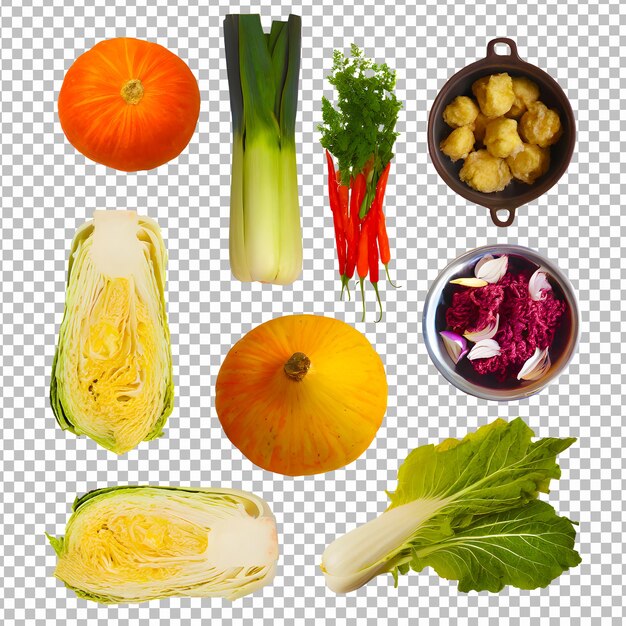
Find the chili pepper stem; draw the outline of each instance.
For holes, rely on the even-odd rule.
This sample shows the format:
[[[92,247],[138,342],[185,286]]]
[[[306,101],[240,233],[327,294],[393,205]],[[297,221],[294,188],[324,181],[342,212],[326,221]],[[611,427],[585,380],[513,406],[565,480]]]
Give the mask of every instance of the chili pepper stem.
[[[349,278],[345,273],[341,278],[342,287],[341,290],[340,299],[343,300],[344,289],[346,291],[347,291],[348,300],[350,301],[351,299],[351,295],[349,287]]]
[[[373,282],[371,283],[374,288],[376,295],[377,300],[379,305],[380,311],[379,317],[376,320],[377,323],[381,321],[383,317],[383,309],[381,299],[379,293],[378,286],[377,282]]]
[[[395,289],[399,288],[398,287],[391,279],[390,276],[388,264],[384,264],[387,280],[391,286]]]
[[[362,300],[362,305],[363,309],[361,322],[365,322],[366,309],[365,305],[364,286],[364,278],[360,278],[360,288]]]

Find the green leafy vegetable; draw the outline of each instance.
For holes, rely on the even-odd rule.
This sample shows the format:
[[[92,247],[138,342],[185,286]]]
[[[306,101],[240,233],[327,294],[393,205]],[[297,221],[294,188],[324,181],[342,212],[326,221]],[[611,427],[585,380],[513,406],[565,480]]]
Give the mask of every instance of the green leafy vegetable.
[[[230,225],[230,263],[233,274],[241,281],[258,281],[286,285],[296,280],[302,270],[302,245],[296,159],[295,128],[297,110],[301,44],[301,18],[291,14],[286,22],[273,21],[269,35],[263,32],[259,15],[228,15],[223,22],[233,130]]]
[[[270,582],[274,576],[278,554],[278,546],[275,520],[266,502],[252,494],[232,489],[141,486],[120,486],[93,491],[76,500],[63,538],[48,537],[58,557],[55,575],[80,597],[101,603],[119,603],[140,602],[171,596],[220,596],[232,600],[251,593]]]
[[[560,472],[555,456],[575,442],[573,438],[547,438],[532,442],[533,433],[520,417],[509,423],[499,419],[460,440],[448,439],[436,446],[428,445],[415,449],[399,469],[397,490],[390,495],[391,505],[384,514],[333,542],[323,554],[322,566],[328,587],[341,594],[356,589],[379,574],[390,572],[396,578],[412,569],[418,572],[430,565],[442,577],[459,581],[459,591],[498,591],[508,584],[527,590],[545,586],[567,569],[580,564],[580,557],[574,549],[575,531],[571,521],[557,515],[550,505],[536,499],[540,492],[548,493],[550,480],[559,478]]]
[[[120,455],[134,448],[142,441],[154,439],[162,434],[164,425],[173,407],[174,392],[171,356],[164,290],[167,255],[157,222],[131,211],[96,211],[93,219],[81,227],[75,235],[70,253],[65,311],[59,334],[51,379],[51,405],[60,427],[78,435],[85,434],[107,449]]]
[[[322,113],[323,123],[319,127],[321,134],[321,144],[337,159],[342,185],[350,186],[350,181],[367,168],[367,191],[363,204],[362,219],[374,199],[377,182],[393,156],[393,146],[398,135],[394,128],[402,105],[393,92],[396,80],[395,72],[385,64],[377,64],[366,58],[361,50],[354,43],[351,47],[351,57],[347,57],[339,50],[334,51],[332,72],[328,79],[337,91],[337,107],[333,106],[327,98],[322,99]]]

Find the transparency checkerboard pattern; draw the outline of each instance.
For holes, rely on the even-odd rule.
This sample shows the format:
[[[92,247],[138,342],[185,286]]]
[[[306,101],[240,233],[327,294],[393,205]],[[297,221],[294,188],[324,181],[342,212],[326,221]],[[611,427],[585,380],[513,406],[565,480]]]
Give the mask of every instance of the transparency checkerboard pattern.
[[[528,4],[512,2],[365,3],[257,3],[163,2],[149,8],[134,2],[1,2],[2,198],[2,420],[0,428],[2,583],[0,622],[6,626],[72,624],[225,624],[253,621],[268,624],[359,624],[443,623],[622,624],[624,619],[624,485],[623,382],[625,218],[622,213],[626,83],[622,70],[626,40],[624,4],[571,2]],[[578,436],[578,442],[559,458],[564,475],[548,498],[560,513],[580,522],[577,545],[584,562],[543,590],[464,594],[430,570],[402,577],[396,590],[386,576],[345,597],[328,592],[318,565],[325,546],[337,536],[383,511],[400,462],[413,447],[464,433],[495,418],[523,416],[539,436]],[[74,230],[99,209],[133,208],[158,220],[169,251],[167,296],[176,376],[176,406],[164,436],[120,458],[57,427],[48,402],[49,375],[64,304],[67,257]],[[276,515],[281,539],[280,569],[273,585],[234,603],[215,599],[171,599],[134,606],[101,606],[78,599],[52,576],[56,558],[43,533],[62,534],[74,496],[98,487],[129,483],[215,485],[247,489],[267,499]],[[390,394],[386,420],[370,450],[348,467],[326,475],[292,479],[254,468],[227,440],[215,415],[213,389],[219,367],[231,345],[254,326],[279,315],[303,312],[335,316],[355,325],[371,340],[386,364]],[[469,248],[496,242],[517,243],[547,252],[572,279],[580,299],[582,334],[578,356],[558,381],[530,400],[499,405],[469,397],[450,387],[429,361],[420,333],[421,311],[428,286],[447,262]],[[242,284],[231,278],[228,260],[230,149],[230,115],[221,26],[227,12],[260,12],[266,24],[291,12],[303,15],[303,42],[298,142],[305,261],[302,278],[290,287]],[[567,173],[553,190],[519,211],[514,225],[503,231],[492,225],[486,211],[453,194],[438,177],[427,156],[426,131],[428,107],[448,77],[468,63],[483,57],[490,38],[515,37],[521,56],[552,74],[568,93],[578,121],[578,147]],[[398,290],[384,287],[385,320],[375,325],[373,304],[363,324],[358,302],[339,303],[332,224],[326,203],[323,155],[316,130],[322,94],[332,95],[325,78],[334,48],[346,49],[352,41],[398,70],[398,96],[404,103],[387,203]],[[65,72],[76,57],[104,38],[131,36],[157,41],[185,59],[200,82],[202,105],[197,132],[182,156],[154,171],[125,174],[88,161],[66,141],[57,119],[56,100]]]

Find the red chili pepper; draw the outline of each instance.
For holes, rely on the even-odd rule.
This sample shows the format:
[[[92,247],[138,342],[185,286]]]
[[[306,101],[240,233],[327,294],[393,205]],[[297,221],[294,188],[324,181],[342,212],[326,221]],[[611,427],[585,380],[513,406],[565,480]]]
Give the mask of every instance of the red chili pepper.
[[[387,182],[390,168],[390,161],[382,174],[377,187],[376,197],[378,201],[378,227],[377,231],[378,239],[378,243],[380,251],[380,259],[384,266],[387,279],[392,286],[396,289],[396,286],[390,278],[388,265],[390,261],[390,249],[388,236],[386,228],[384,211],[382,205]]]
[[[341,184],[341,177],[339,172],[337,170],[336,177],[340,211],[344,233],[347,233],[348,225],[349,195],[349,187]]]
[[[380,221],[380,199],[377,193],[373,203],[368,212],[367,219],[369,222],[369,227],[371,235],[368,241],[368,260],[370,281],[374,288],[379,306],[380,312],[377,322],[381,320],[383,316],[383,309],[378,289],[379,273],[379,255],[377,238],[378,228],[378,224]]]
[[[361,227],[358,245],[358,254],[356,267],[359,278],[363,279],[367,277],[368,269],[368,249],[369,227],[369,223],[365,220]]]
[[[392,281],[389,272],[390,252],[389,241],[385,221],[385,216],[382,210],[380,211],[378,225],[378,241],[380,252],[380,259],[384,266],[387,280],[393,288],[397,288],[397,285]]]
[[[344,267],[341,279],[342,284],[341,295],[340,297],[343,298],[344,290],[347,290],[348,299],[351,299],[349,287],[349,278],[346,271],[348,239],[348,236],[350,227],[348,209],[349,211],[349,187],[341,184],[341,176],[338,170],[336,174],[339,208],[342,229],[344,237],[344,254],[346,258],[344,262]]]
[[[385,223],[385,217],[383,211],[380,211],[378,223],[378,240],[380,251],[380,259],[384,266],[386,267],[390,261],[390,252],[388,236]]]
[[[360,224],[359,211],[363,198],[366,182],[364,174],[360,173],[356,178],[351,181],[350,209],[348,230],[346,234],[347,242],[347,257],[345,274],[348,279],[352,278],[356,266],[360,233]]]
[[[364,322],[366,310],[365,308],[364,285],[364,280],[368,272],[368,265],[369,233],[369,223],[367,219],[361,224],[360,235],[358,241],[358,253],[356,267],[359,278],[363,309],[362,320]]]
[[[382,200],[384,197],[390,171],[391,162],[388,162],[379,179],[377,183],[376,192],[377,196]]]
[[[330,205],[333,215],[333,219],[338,258],[339,272],[342,278],[343,285],[346,263],[346,245],[345,234],[342,223],[341,212],[337,182],[333,160],[327,149],[326,152],[329,181],[329,195]]]
[[[368,242],[368,259],[369,275],[371,283],[377,283],[379,279],[379,256],[377,240],[378,221],[378,203],[375,199],[368,213],[366,220],[369,222],[368,229],[373,236],[369,237]]]
[[[341,184],[341,175],[339,171],[335,171],[332,156],[326,150],[329,180],[329,194],[335,232],[342,286],[341,296],[347,287],[350,298],[349,283],[356,268],[359,279],[363,308],[362,320],[365,320],[366,309],[365,305],[364,280],[368,275],[375,291],[380,311],[377,321],[382,320],[383,308],[378,288],[379,276],[379,259],[383,262],[390,283],[388,265],[391,256],[383,209],[383,200],[390,170],[389,162],[379,177],[375,188],[368,191],[368,177],[365,170],[370,170],[373,165],[368,163],[364,170],[351,180],[349,187]]]

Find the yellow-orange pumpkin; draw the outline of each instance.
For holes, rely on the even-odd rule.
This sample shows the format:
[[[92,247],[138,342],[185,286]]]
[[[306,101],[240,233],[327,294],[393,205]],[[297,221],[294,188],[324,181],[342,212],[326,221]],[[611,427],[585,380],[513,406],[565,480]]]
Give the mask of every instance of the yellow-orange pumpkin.
[[[61,88],[58,101],[59,118],[64,132],[71,144],[88,158],[118,170],[131,171],[152,169],[178,156],[191,139],[199,116],[200,96],[197,82],[188,66],[177,56],[158,44],[130,38],[117,38],[101,42],[79,57],[68,70]]]
[[[359,457],[369,446],[382,422],[387,404],[387,381],[382,361],[367,339],[354,328],[337,319],[308,315],[296,315],[274,319],[255,328],[233,346],[223,363],[218,375],[216,387],[216,409],[225,433],[234,445],[255,464],[270,471],[288,475],[309,475],[338,469]]]

